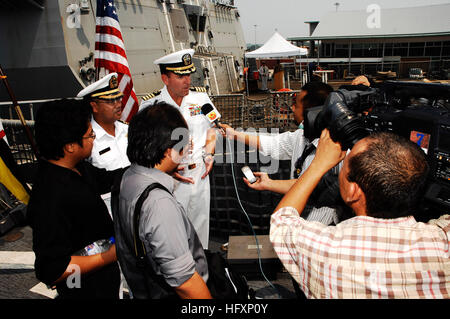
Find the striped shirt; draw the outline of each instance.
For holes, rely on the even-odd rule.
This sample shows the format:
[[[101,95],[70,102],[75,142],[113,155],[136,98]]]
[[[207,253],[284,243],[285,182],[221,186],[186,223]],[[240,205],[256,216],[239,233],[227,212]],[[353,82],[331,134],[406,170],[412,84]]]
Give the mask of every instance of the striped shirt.
[[[293,132],[286,132],[279,134],[275,134],[259,135],[260,141],[260,152],[265,155],[277,160],[291,160],[291,169],[290,178],[294,180],[295,163],[302,154],[307,145],[310,143],[304,135],[303,129],[298,129]],[[318,221],[326,225],[335,224],[339,224],[339,218],[334,208],[324,206],[319,208],[307,205],[303,213],[304,218],[309,221]],[[315,155],[315,149],[311,154],[306,157],[302,167],[302,172],[300,175],[304,173],[311,163]],[[338,174],[342,162],[333,169],[335,174]],[[311,142],[317,147],[319,139],[316,139]]]
[[[364,216],[358,216],[342,222],[336,226],[325,226],[320,223],[306,221],[298,215],[297,210],[291,207],[283,207],[271,216],[270,239],[278,256],[285,267],[299,284],[305,295],[310,298],[450,298],[450,268],[449,255],[450,215],[444,215],[427,223],[416,222],[412,216],[394,219],[381,219]]]

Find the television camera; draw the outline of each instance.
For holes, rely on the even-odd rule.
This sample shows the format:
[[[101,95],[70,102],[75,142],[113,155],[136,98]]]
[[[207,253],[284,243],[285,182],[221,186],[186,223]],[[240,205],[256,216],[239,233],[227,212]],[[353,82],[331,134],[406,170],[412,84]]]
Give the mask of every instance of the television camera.
[[[304,133],[307,138],[312,139],[319,137],[322,130],[328,127],[332,140],[340,142],[343,150],[352,148],[355,143],[369,134],[378,131],[389,131],[405,137],[418,144],[426,154],[430,167],[430,174],[424,201],[424,206],[423,210],[441,212],[437,216],[450,210],[450,85],[438,83],[387,81],[382,84],[373,88],[361,85],[355,86],[343,86],[329,95],[324,105],[305,110],[304,119]]]

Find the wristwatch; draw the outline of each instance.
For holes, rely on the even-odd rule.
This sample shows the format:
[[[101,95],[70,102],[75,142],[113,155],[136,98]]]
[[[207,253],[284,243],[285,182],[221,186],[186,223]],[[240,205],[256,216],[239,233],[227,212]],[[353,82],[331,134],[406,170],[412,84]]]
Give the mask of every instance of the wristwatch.
[[[214,154],[210,153],[205,153],[203,156],[204,161],[205,163],[209,163],[210,161],[214,161]],[[209,160],[206,158],[211,157],[211,159]]]

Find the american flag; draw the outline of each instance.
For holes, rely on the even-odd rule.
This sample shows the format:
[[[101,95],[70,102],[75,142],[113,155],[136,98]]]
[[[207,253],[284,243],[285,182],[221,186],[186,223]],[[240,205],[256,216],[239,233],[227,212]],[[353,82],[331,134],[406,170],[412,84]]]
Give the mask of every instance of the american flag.
[[[134,90],[133,83],[130,72],[117,13],[113,0],[97,0],[96,25],[95,60],[95,66],[103,76],[114,71],[118,73],[119,89],[123,92],[122,105],[123,109],[121,119],[128,122],[131,118],[138,110],[139,106],[138,99]]]

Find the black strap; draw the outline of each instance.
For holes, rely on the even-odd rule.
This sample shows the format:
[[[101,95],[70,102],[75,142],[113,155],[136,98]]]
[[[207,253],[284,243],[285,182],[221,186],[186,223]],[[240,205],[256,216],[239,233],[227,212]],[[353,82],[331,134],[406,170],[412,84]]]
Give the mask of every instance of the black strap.
[[[142,206],[151,191],[156,188],[164,190],[171,194],[169,190],[159,183],[152,183],[144,190],[138,199],[135,206],[133,218],[133,227],[134,233],[133,235],[135,248],[135,252],[137,259],[137,267],[142,269],[142,272],[146,279],[145,287],[150,298],[162,299],[169,298],[177,298],[177,295],[171,286],[170,287],[162,276],[157,274],[153,268],[148,262],[146,249],[139,237],[139,229],[140,217],[142,209]]]
[[[146,249],[139,237],[139,223],[142,206],[151,191],[156,188],[162,189],[170,193],[165,187],[158,183],[154,183],[147,186],[145,190],[141,193],[135,206],[133,218],[133,231],[134,229],[133,239],[135,247],[135,252],[137,260],[136,264],[141,270],[145,278],[144,286],[148,297],[157,299],[172,298],[177,298],[176,294],[172,288],[167,284],[162,276],[156,274],[156,273],[146,257]],[[119,204],[120,186],[123,174],[125,170],[116,175],[111,191],[111,206],[113,215],[115,228],[121,226],[119,210]],[[126,230],[122,230],[123,233]]]
[[[135,251],[136,256],[138,259],[138,266],[144,267],[146,258],[146,250],[144,245],[139,237],[139,225],[142,206],[151,191],[156,188],[164,190],[169,193],[171,192],[162,185],[158,183],[152,183],[142,192],[139,198],[136,203],[133,218],[134,239]]]
[[[316,148],[314,144],[310,143],[305,147],[305,148],[301,155],[297,160],[294,166],[295,169],[294,174],[294,178],[298,178],[299,177],[302,170],[302,167],[305,160]]]

